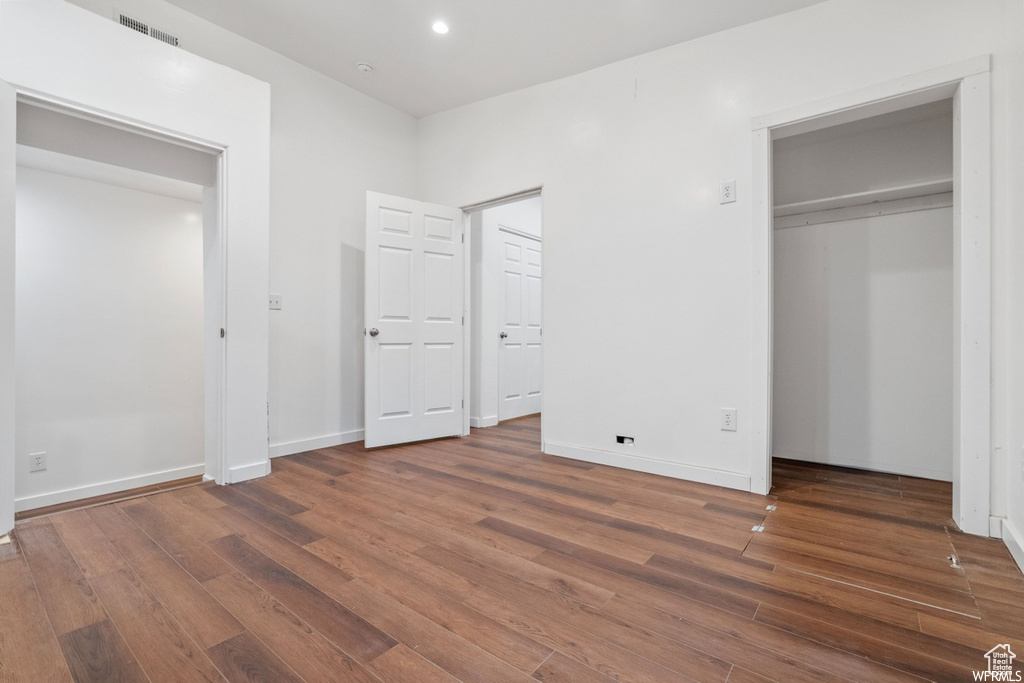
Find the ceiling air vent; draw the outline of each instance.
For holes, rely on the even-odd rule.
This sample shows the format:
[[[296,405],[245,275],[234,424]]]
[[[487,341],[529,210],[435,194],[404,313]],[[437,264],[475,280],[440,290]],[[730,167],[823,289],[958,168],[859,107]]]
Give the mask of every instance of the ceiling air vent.
[[[149,36],[149,26],[124,14],[118,14],[120,24],[127,27],[140,32]]]
[[[155,28],[152,28],[150,32],[151,37],[174,46],[178,46],[179,42],[177,37]]]
[[[175,36],[150,26],[143,22],[119,12],[115,11],[115,19],[121,25],[149,36],[173,46],[179,46],[179,39]]]

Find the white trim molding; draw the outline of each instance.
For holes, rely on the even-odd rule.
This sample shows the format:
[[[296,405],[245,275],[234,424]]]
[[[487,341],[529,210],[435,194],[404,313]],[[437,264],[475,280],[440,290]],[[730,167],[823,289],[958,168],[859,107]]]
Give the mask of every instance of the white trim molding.
[[[1002,539],[1002,525],[1004,517],[990,516],[989,521],[989,536],[993,538]]]
[[[364,430],[358,429],[319,437],[275,444],[270,445],[269,452],[271,458],[281,457],[309,451],[337,446],[364,440]]]
[[[497,425],[499,421],[497,415],[491,415],[493,416],[477,417],[470,417],[470,426],[474,428],[484,428]]]
[[[880,114],[947,98],[953,94],[951,90],[946,95],[931,92],[936,86],[953,85],[971,76],[988,73],[991,69],[991,55],[986,54],[856,90],[753,118],[751,130],[770,129],[785,125],[788,129],[782,137],[794,135],[861,119]],[[827,122],[820,120],[825,116],[829,116]],[[868,111],[862,110],[866,106],[873,107]]]
[[[745,474],[699,467],[641,456],[635,456],[547,441],[543,445],[543,453],[577,460],[675,478],[690,481],[746,491],[750,491],[750,477]]]
[[[15,503],[16,511],[20,512],[93,497],[196,476],[204,475],[204,463],[147,474],[129,477],[39,494],[16,499]]]
[[[1009,520],[1004,518],[1002,521],[1002,539],[1019,568],[1024,572],[1024,537]]]
[[[271,463],[269,459],[247,465],[236,466],[228,469],[227,484],[232,484],[262,477],[271,473]]]

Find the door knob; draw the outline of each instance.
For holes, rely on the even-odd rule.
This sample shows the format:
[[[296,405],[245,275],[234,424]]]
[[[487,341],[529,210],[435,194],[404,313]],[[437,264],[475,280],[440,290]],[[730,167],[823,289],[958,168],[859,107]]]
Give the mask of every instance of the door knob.
[[[499,335],[500,338],[503,339],[507,338],[508,336],[507,332],[502,331]]]
[[[379,335],[379,330],[376,328],[372,328],[369,330],[369,334],[371,337],[375,337]]]

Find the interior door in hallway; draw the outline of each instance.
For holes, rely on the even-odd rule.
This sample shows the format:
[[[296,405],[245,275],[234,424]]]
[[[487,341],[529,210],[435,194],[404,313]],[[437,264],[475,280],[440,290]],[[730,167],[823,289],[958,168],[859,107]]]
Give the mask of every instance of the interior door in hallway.
[[[365,445],[373,447],[463,434],[464,320],[464,254],[462,210],[368,191],[365,266]]]
[[[498,382],[499,394],[498,419],[503,420],[541,412],[541,371],[542,349],[541,306],[541,242],[537,239],[499,229],[500,244],[499,255],[501,262],[501,295],[502,325],[500,333],[500,352]]]

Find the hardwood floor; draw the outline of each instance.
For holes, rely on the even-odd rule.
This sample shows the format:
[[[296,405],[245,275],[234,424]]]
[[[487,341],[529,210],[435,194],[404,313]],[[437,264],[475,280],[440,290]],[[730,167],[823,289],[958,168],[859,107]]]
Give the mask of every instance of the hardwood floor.
[[[971,670],[986,668],[985,651],[1005,642],[1024,659],[1024,580],[1001,542],[962,535],[952,528],[949,484],[777,460],[773,496],[766,497],[546,456],[539,453],[539,419],[529,418],[474,432],[472,437],[370,451],[353,444],[274,460],[270,477],[229,487],[202,485],[19,522],[11,545],[0,546],[0,681],[124,680],[337,681],[820,681],[973,680]]]

